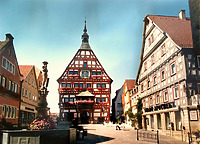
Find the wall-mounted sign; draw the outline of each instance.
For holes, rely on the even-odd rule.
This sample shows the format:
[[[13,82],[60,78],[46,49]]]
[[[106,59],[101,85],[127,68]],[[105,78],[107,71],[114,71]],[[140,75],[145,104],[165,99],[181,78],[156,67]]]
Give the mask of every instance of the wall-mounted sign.
[[[197,111],[198,110],[190,110],[190,118],[191,122],[193,119],[194,121],[198,120]]]

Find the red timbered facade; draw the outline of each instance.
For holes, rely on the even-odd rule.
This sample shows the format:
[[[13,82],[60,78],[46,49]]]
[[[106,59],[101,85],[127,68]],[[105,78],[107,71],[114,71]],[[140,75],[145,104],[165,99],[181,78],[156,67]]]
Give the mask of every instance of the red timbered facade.
[[[89,36],[87,33],[86,22],[85,24],[84,32],[82,36],[82,43],[80,48],[75,55],[67,67],[64,72],[58,80],[59,86],[59,99],[60,117],[62,121],[68,120],[70,121],[75,118],[78,118],[79,122],[84,123],[100,123],[104,121],[104,120],[109,121],[110,119],[110,99],[111,87],[112,79],[109,77],[92,50],[88,42]]]

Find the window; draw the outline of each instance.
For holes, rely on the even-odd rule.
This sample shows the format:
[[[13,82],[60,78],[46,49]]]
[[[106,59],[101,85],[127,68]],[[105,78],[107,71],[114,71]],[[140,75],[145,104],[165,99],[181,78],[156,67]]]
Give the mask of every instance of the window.
[[[101,86],[101,84],[97,84],[97,88],[100,88]]]
[[[105,88],[106,86],[106,84],[102,84],[102,88]]]
[[[151,57],[151,65],[153,65],[155,61],[154,56],[153,54]]]
[[[69,84],[68,82],[67,87],[69,87],[70,89],[71,85],[70,82]]]
[[[8,90],[12,90],[12,83],[9,79],[8,88]]]
[[[153,103],[152,102],[152,97],[149,98],[150,105],[151,107]]]
[[[91,84],[87,84],[87,88],[92,86],[91,85]]]
[[[165,53],[165,45],[164,43],[161,47],[161,55],[162,57]]]
[[[73,75],[73,71],[69,71],[69,75]]]
[[[149,37],[148,41],[150,47],[151,44],[151,39]]]
[[[68,98],[66,98],[65,97],[64,102],[68,102]]]
[[[78,84],[76,83],[75,82],[74,87],[78,87]]]
[[[161,79],[162,81],[165,80],[165,72],[164,68],[161,72]]]
[[[3,63],[2,65],[5,69],[6,67],[6,60],[7,59],[3,58]]]
[[[4,77],[2,77],[2,86],[5,87],[6,87],[6,78]]]
[[[159,95],[157,93],[156,98],[156,104],[159,104]]]
[[[79,87],[83,88],[83,84],[79,84]]]
[[[96,75],[96,72],[94,71],[93,70],[92,75]]]
[[[105,102],[105,98],[102,98],[102,102]]]
[[[164,91],[164,100],[165,102],[168,101],[168,95],[167,91]]]
[[[178,86],[177,86],[173,88],[174,90],[174,99],[180,98],[179,97],[179,95]]]
[[[197,59],[198,68],[200,68],[200,54],[199,56],[198,54]]]
[[[6,116],[6,106],[4,105],[2,109],[2,116]]]
[[[143,87],[143,83],[141,86],[141,91],[143,92],[144,91]]]
[[[148,70],[147,69],[147,62],[145,62],[144,65],[144,71]]]
[[[97,75],[101,75],[101,71],[97,71]]]
[[[22,96],[25,96],[25,91],[23,87],[22,90]]]
[[[155,42],[154,41],[154,37],[152,33],[151,38],[151,43]]]
[[[150,81],[149,79],[147,83],[148,89],[150,89]]]
[[[12,106],[11,113],[11,118],[15,117],[14,116],[14,108]]]
[[[25,91],[25,97],[28,97],[27,94],[28,93],[26,89]]]
[[[87,62],[84,62],[84,67],[87,67]]]
[[[31,91],[29,94],[29,99],[33,98],[31,96]]]
[[[62,87],[66,87],[66,83],[62,83],[61,86]]]
[[[70,102],[74,102],[74,98],[70,98]]]
[[[74,75],[78,75],[78,71],[74,71]]]
[[[15,84],[15,88],[14,92],[17,93],[18,91],[18,84]]]
[[[12,81],[12,90],[14,93],[15,85]]]
[[[96,102],[100,102],[100,98],[98,98],[97,97]]]
[[[156,74],[153,79],[154,83],[154,85],[158,84],[156,82]]]
[[[174,61],[171,65],[171,75],[174,75],[176,73],[175,68],[175,63]]]

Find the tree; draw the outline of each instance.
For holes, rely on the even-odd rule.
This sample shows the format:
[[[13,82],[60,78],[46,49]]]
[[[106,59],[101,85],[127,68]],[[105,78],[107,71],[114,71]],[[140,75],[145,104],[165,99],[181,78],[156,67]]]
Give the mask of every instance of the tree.
[[[143,114],[142,109],[143,104],[142,103],[142,99],[140,98],[136,99],[138,100],[136,107],[137,109],[137,113],[135,114],[137,118],[138,126],[140,130],[142,127],[142,112]]]

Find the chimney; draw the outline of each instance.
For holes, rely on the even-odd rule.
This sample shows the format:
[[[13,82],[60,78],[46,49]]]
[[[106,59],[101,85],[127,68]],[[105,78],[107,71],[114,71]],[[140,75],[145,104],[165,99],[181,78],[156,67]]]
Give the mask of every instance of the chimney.
[[[10,34],[8,34],[10,33],[6,34],[6,40],[13,41],[14,37]]]
[[[185,10],[181,10],[179,13],[179,18],[183,20],[185,20],[186,19]]]

